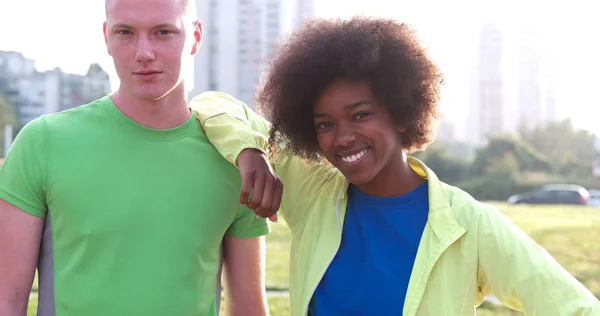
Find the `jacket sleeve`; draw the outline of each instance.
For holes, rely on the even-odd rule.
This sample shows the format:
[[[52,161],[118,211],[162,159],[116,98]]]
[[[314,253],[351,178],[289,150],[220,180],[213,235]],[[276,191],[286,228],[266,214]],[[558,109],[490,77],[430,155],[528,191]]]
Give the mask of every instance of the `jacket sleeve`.
[[[478,230],[479,238],[479,264],[478,281],[481,292],[485,295],[494,295],[505,305],[514,309],[524,311],[526,315],[551,316],[587,316],[600,315],[600,303],[597,298],[566,270],[544,249],[528,236],[498,210],[490,206],[485,206],[480,218]]]
[[[264,118],[257,114],[244,103],[225,93],[211,91],[200,94],[191,100],[190,107],[194,115],[199,121],[208,139],[225,159],[237,166],[237,158],[244,149],[252,148],[267,153],[267,145],[271,124]],[[288,155],[282,147],[275,159],[271,164],[285,186],[281,206],[279,212],[292,230],[307,217],[305,212],[308,208],[300,207],[307,202],[307,198],[313,196],[316,191],[335,174],[335,169],[328,165],[320,162],[307,162],[298,156]]]

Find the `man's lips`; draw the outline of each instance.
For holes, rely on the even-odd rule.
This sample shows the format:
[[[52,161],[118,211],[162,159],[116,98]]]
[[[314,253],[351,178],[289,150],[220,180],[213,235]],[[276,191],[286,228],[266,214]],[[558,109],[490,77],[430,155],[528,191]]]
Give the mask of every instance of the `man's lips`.
[[[162,73],[159,71],[137,71],[139,72],[134,72],[135,75],[150,75]]]
[[[151,81],[161,74],[161,72],[157,71],[142,71],[138,72],[134,72],[134,76],[140,79],[141,80],[147,81]]]

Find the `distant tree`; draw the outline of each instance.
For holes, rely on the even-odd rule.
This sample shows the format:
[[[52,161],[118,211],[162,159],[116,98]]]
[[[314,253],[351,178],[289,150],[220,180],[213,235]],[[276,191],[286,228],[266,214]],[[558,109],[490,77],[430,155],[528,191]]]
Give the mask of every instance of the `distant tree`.
[[[436,144],[447,149],[448,153],[449,153],[455,157],[459,158],[464,161],[471,161],[474,159],[475,151],[475,146],[468,144],[468,143],[456,140],[436,140],[434,144]]]
[[[549,122],[534,128],[529,128],[522,126],[519,131],[519,136],[538,152],[546,156],[556,167],[555,171],[567,175],[571,175],[581,173],[591,174],[595,154],[594,145],[595,135],[588,131],[575,128],[569,118],[565,120]]]
[[[474,161],[471,168],[471,176],[479,176],[500,171],[510,173],[522,171],[531,172],[551,172],[553,169],[551,162],[542,154],[537,151],[526,143],[515,137],[504,135],[490,138],[486,146],[477,150]]]
[[[426,150],[415,155],[414,156],[424,162],[428,167],[432,169],[441,180],[446,182],[452,184],[462,181],[468,176],[468,172],[470,161],[460,156],[454,154],[447,148],[439,143],[434,143]]]

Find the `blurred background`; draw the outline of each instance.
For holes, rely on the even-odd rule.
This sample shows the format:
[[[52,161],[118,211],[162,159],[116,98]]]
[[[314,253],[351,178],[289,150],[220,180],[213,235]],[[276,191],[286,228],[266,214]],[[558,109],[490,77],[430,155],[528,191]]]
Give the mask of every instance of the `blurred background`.
[[[600,207],[600,116],[600,100],[595,94],[600,88],[600,68],[599,19],[594,0],[550,1],[533,0],[513,1],[372,0],[366,1],[318,0],[196,0],[198,15],[203,22],[204,44],[187,74],[190,97],[207,90],[218,90],[230,93],[253,106],[253,97],[258,80],[277,38],[288,33],[305,20],[314,17],[347,17],[357,14],[383,16],[407,22],[415,28],[446,76],[442,105],[444,120],[440,125],[435,143],[428,150],[415,154],[431,167],[443,181],[460,187],[479,199],[496,205],[600,297]],[[31,0],[13,1],[3,0],[0,4],[0,105],[0,163],[22,126],[38,116],[79,106],[112,92],[118,87],[119,81],[105,47],[102,30],[105,13],[103,0]],[[268,286],[273,315],[287,315],[287,258],[289,234],[283,224],[276,224],[268,240]],[[482,315],[512,314],[491,297],[477,312]]]

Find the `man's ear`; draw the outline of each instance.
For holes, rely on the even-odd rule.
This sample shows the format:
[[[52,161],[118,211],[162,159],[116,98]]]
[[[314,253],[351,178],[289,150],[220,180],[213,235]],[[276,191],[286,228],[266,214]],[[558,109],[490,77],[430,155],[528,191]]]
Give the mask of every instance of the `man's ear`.
[[[195,55],[198,51],[201,45],[203,36],[202,24],[200,21],[196,21],[195,23],[194,21],[194,28],[193,33],[194,37],[194,41],[192,49],[192,55]]]
[[[108,25],[106,21],[103,24],[103,33],[107,50],[108,53],[111,57],[112,55],[110,49],[108,47]]]

